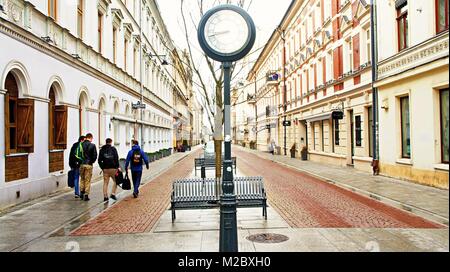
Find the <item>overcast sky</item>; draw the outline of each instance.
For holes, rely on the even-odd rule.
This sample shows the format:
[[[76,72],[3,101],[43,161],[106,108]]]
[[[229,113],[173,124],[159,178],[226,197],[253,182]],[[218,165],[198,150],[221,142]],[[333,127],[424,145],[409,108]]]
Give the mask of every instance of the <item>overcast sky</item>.
[[[266,0],[246,0],[245,7],[254,21],[257,29],[257,40],[252,51],[263,47],[281,21],[289,6],[292,0],[278,0],[274,1]],[[182,50],[187,48],[181,11],[181,0],[156,0],[169,33],[177,48]],[[197,33],[194,24],[198,25],[200,18],[198,4],[199,0],[185,0],[185,5],[184,9],[188,23],[188,31],[194,56],[194,60],[200,68],[202,75],[211,75],[206,67],[205,62],[201,63],[203,60],[197,40]],[[203,0],[205,4],[205,12],[218,2],[218,0]],[[239,81],[246,78],[246,72],[252,67],[248,67],[236,77],[235,81]],[[211,96],[214,84],[211,76],[204,79],[211,88]],[[251,55],[251,59],[256,60],[261,50]],[[194,83],[194,92],[196,87]],[[194,81],[197,81],[194,76]],[[235,3],[238,1],[231,1]]]
[[[280,22],[291,2],[291,0],[278,0],[274,1],[264,0],[247,0],[245,7],[246,9],[250,3],[248,11],[255,22],[257,29],[258,44],[254,48],[258,48],[264,45],[276,27]],[[157,0],[161,13],[172,39],[175,43],[177,47],[182,49],[186,48],[186,40],[185,42],[181,13],[180,9],[181,1],[179,0]],[[198,9],[197,0],[185,0],[185,7],[186,13],[191,12],[194,21],[197,25],[200,19],[198,15]],[[194,41],[196,50],[199,50],[197,39],[196,31],[193,25],[189,23],[189,33]],[[204,0],[204,1],[209,9],[218,0]],[[189,17],[186,18],[190,21]]]

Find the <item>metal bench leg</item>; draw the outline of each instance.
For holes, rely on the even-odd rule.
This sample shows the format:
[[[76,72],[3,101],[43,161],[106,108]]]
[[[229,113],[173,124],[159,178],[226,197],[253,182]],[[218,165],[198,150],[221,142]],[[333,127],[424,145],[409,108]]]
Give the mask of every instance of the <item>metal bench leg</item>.
[[[197,166],[195,166],[195,175],[197,178]]]
[[[175,210],[176,209],[172,208],[172,225],[174,223],[176,219],[176,215]]]
[[[264,202],[263,213],[264,216],[266,221],[267,221],[267,215],[268,217],[267,212],[267,204],[268,203]]]

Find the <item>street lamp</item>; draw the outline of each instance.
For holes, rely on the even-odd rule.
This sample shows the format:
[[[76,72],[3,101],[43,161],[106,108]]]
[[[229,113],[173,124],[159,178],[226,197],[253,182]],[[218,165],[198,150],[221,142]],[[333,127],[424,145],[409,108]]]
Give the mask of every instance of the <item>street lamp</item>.
[[[218,6],[208,11],[202,18],[199,24],[198,33],[198,37],[200,45],[207,56],[222,63],[222,67],[224,74],[224,98],[225,154],[223,165],[223,180],[222,184],[223,194],[220,201],[220,252],[238,252],[237,214],[237,208],[236,197],[234,189],[233,167],[231,155],[231,120],[230,116],[231,106],[230,100],[231,71],[232,63],[244,58],[250,51],[255,43],[256,35],[256,29],[253,21],[246,11],[239,7],[227,4]]]

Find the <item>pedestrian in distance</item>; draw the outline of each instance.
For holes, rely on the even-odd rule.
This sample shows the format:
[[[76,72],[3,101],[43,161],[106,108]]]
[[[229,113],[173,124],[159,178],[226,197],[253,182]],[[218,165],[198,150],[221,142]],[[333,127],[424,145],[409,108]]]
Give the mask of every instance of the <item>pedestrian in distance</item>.
[[[82,164],[80,168],[80,175],[81,179],[80,190],[81,190],[80,194],[80,198],[85,201],[89,201],[90,200],[89,196],[91,188],[91,182],[93,171],[93,166],[97,159],[97,150],[96,145],[92,143],[93,139],[93,135],[90,133],[88,133],[85,140],[82,145],[83,153],[83,160]]]
[[[80,172],[80,168],[83,161],[83,150],[82,145],[85,140],[85,136],[80,136],[78,140],[78,142],[74,143],[70,151],[69,158],[69,165],[73,174],[75,193],[75,198],[80,198],[80,190],[79,186]]]
[[[276,146],[275,141],[272,139],[269,145],[269,150],[272,155],[272,162],[274,159],[275,152]]]
[[[101,169],[102,169],[104,182],[103,187],[104,202],[109,201],[108,192],[109,182],[111,178],[113,181],[112,195],[110,195],[110,199],[117,200],[116,195],[117,188],[117,184],[115,178],[118,171],[120,171],[119,160],[117,149],[112,145],[112,139],[108,138],[105,145],[101,149],[99,153],[98,162]]]
[[[133,140],[133,145],[132,149],[128,153],[126,161],[125,170],[128,174],[128,169],[131,164],[132,181],[133,181],[134,190],[133,194],[134,198],[138,198],[139,194],[139,187],[141,183],[144,162],[148,171],[149,167],[149,161],[147,156],[140,147],[138,140]]]

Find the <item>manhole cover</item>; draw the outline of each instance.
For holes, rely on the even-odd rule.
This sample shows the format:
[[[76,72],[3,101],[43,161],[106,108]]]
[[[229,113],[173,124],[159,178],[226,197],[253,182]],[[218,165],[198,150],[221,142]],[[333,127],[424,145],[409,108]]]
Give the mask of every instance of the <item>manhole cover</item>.
[[[283,235],[268,233],[264,234],[258,234],[247,237],[247,240],[258,243],[282,243],[288,241],[289,239],[287,236]]]

